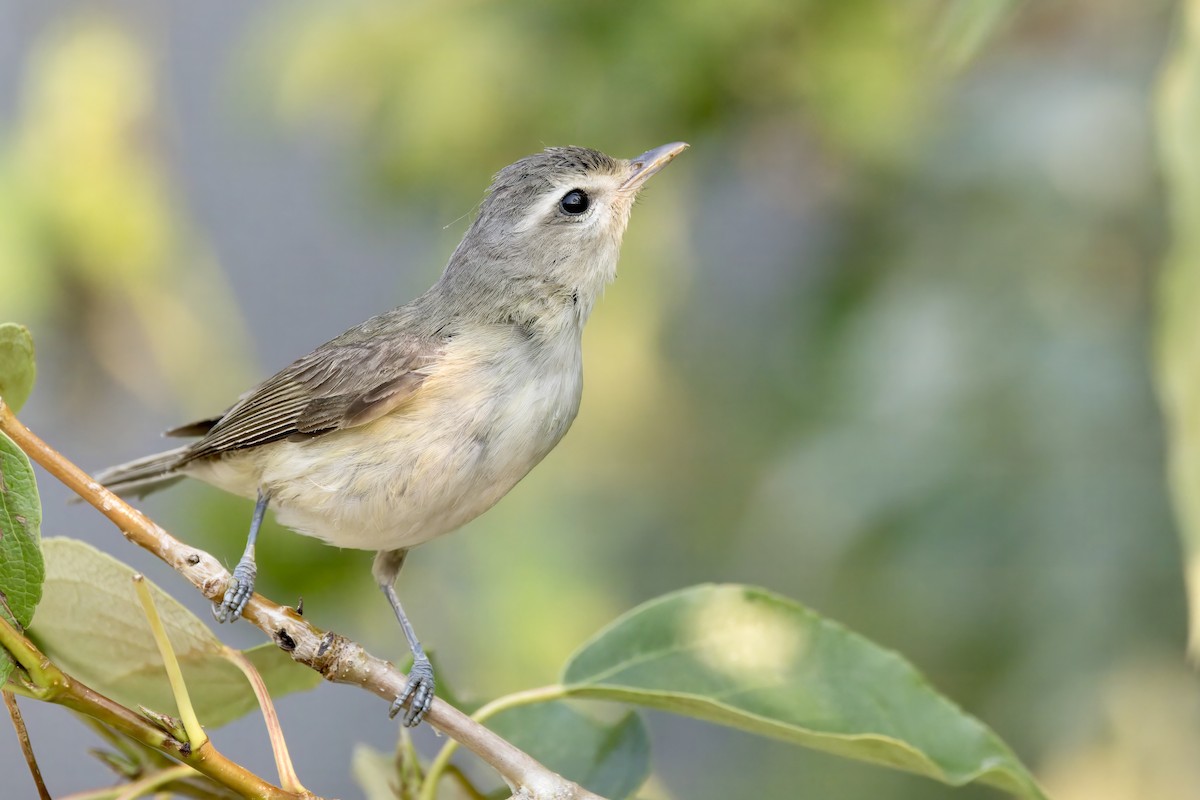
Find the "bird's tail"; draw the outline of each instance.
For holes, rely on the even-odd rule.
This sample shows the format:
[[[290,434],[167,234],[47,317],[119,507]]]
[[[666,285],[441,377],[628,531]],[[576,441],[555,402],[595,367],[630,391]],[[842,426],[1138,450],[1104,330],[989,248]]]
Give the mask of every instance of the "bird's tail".
[[[105,469],[94,475],[95,480],[117,494],[141,497],[181,480],[184,476],[175,471],[188,448],[187,445]]]

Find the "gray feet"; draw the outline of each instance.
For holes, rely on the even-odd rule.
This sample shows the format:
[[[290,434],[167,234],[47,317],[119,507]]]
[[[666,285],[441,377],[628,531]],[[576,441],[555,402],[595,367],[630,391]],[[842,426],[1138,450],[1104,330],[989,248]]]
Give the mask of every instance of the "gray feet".
[[[233,571],[221,603],[214,603],[212,607],[213,616],[219,622],[234,622],[240,618],[244,609],[253,593],[257,571],[255,560],[255,543],[270,497],[260,488],[251,523],[244,553]]]
[[[388,716],[394,718],[408,701],[408,709],[403,719],[404,725],[409,728],[418,726],[433,702],[435,687],[434,671],[430,662],[423,654],[414,660],[404,691],[392,704]]]
[[[253,558],[243,557],[235,567],[223,598],[220,604],[213,603],[213,616],[219,622],[234,622],[239,619],[254,590],[257,569]]]
[[[389,716],[394,718],[407,703],[408,709],[403,719],[406,727],[415,727],[419,724],[433,702],[435,687],[433,668],[404,612],[394,588],[394,583],[408,551],[401,549],[390,551],[380,551],[376,556],[372,567],[373,574],[391,606],[404,633],[414,660],[403,692],[391,705]]]

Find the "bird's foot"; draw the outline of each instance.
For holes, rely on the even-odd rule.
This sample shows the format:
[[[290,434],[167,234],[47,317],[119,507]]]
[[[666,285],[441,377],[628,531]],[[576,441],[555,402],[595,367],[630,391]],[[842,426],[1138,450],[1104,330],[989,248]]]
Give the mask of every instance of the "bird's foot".
[[[253,592],[257,573],[256,566],[253,560],[242,559],[235,567],[221,603],[214,603],[212,608],[214,618],[219,622],[234,622],[239,619]]]
[[[403,719],[404,725],[410,728],[419,725],[434,700],[435,686],[434,671],[428,658],[423,655],[413,661],[403,693],[390,706],[389,717],[394,718],[407,703],[408,709]]]

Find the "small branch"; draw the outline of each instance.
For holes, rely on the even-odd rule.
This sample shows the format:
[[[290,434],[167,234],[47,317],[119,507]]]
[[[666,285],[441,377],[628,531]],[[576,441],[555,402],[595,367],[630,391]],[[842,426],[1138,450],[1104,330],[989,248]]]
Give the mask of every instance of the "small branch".
[[[78,719],[117,752],[112,753],[96,748],[88,751],[121,777],[130,778],[147,771],[151,771],[173,765],[175,761],[159,751],[139,746],[136,742],[118,733],[98,720],[84,715],[77,715]]]
[[[184,729],[192,749],[199,749],[209,740],[196,715],[176,656],[153,600],[150,590],[141,574],[135,574],[132,579],[164,664]]]
[[[229,572],[210,554],[181,542],[89,476],[20,423],[0,397],[0,428],[33,460],[112,521],[128,540],[151,552],[194,585],[211,601],[223,595]],[[297,615],[294,610],[254,594],[242,616],[262,630],[295,660],[312,668],[329,681],[359,686],[390,702],[401,694],[407,678],[394,665],[367,652],[362,646],[335,633],[322,631]],[[425,719],[429,724],[471,751],[497,771],[516,795],[559,800],[604,800],[543,766],[529,755],[437,697]]]
[[[19,742],[22,751],[41,800],[52,800],[45,784],[31,745],[27,730],[15,698],[10,691],[2,691],[3,699],[12,720]]]
[[[0,646],[7,650],[21,665],[39,661],[45,666],[44,673],[51,676],[51,683],[44,685],[31,683],[19,684],[13,688],[37,699],[58,704],[98,720],[132,739],[186,764],[192,769],[245,796],[273,800],[310,800],[311,794],[299,795],[274,786],[217,751],[210,741],[197,748],[176,738],[141,715],[96,692],[53,665],[30,641],[0,615]]]
[[[265,683],[260,674],[253,664],[241,651],[224,646],[222,654],[242,671],[251,685],[258,701],[263,715],[275,759],[281,787],[300,794],[308,792],[300,782],[289,754],[281,725]]]

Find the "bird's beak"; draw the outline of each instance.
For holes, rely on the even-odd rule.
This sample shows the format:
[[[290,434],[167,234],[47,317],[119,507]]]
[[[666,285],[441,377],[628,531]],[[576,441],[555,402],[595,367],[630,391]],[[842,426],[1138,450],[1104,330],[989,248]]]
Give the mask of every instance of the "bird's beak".
[[[631,170],[630,174],[620,186],[622,190],[637,190],[653,175],[659,171],[677,156],[690,146],[685,142],[675,142],[652,149],[633,159],[629,162]]]

